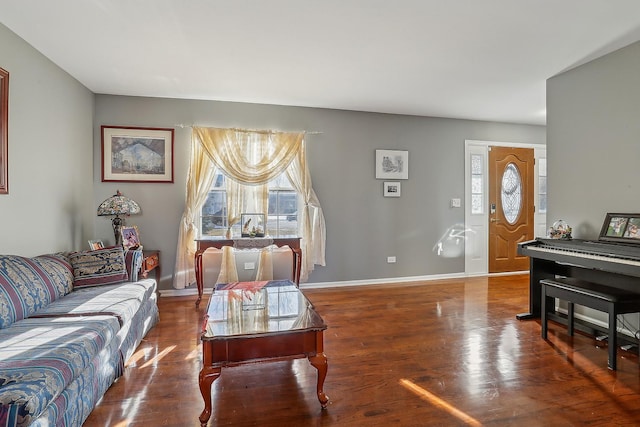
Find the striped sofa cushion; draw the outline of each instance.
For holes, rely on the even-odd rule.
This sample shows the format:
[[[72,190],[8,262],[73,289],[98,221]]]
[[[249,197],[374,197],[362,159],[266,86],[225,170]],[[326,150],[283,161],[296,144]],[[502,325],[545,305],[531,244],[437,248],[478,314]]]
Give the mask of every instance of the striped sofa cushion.
[[[117,334],[120,326],[113,316],[94,316],[92,317],[30,318],[14,324],[11,328],[0,330],[0,341],[3,347],[0,355],[0,426],[25,426],[40,415],[52,402],[102,354],[117,354]],[[118,360],[118,366],[102,367],[106,369],[113,369],[115,377],[121,373],[122,360]]]
[[[91,286],[106,285],[119,283],[128,279],[124,256],[123,247],[111,247],[90,251],[74,252],[69,255],[70,262],[73,268],[74,282],[74,289]]]
[[[86,287],[75,290],[64,298],[57,301],[36,313],[33,317],[44,317],[96,315],[114,315],[119,321],[121,326],[131,321],[133,317],[156,290],[156,282],[151,279],[144,279],[137,282],[125,282],[113,285],[108,285],[97,287]]]
[[[55,300],[69,293],[73,285],[73,277],[70,264],[63,254],[53,254],[30,258],[12,255],[0,255],[0,329],[6,328],[16,321],[26,318]]]

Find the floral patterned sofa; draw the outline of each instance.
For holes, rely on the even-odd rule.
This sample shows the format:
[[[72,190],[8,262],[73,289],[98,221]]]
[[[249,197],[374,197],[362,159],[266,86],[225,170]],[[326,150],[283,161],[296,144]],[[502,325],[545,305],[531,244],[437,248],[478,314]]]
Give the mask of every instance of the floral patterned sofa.
[[[0,255],[0,426],[81,426],[104,393],[123,372],[125,361],[131,356],[142,339],[158,320],[156,281],[152,279],[137,279],[141,259],[141,251],[124,251],[120,248],[107,248],[93,251],[51,254],[30,258],[11,255]]]

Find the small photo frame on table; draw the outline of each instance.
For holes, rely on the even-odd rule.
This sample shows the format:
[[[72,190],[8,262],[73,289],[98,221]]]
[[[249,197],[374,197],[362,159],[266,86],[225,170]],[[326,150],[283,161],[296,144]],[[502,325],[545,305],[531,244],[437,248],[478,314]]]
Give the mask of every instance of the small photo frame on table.
[[[265,215],[260,213],[241,213],[241,237],[259,237],[257,238],[265,237]]]
[[[376,179],[408,179],[408,151],[398,150],[376,150],[376,159],[375,163]]]
[[[102,240],[90,240],[88,241],[90,250],[95,250],[102,249],[104,248],[104,244]]]
[[[399,182],[389,182],[385,181],[383,184],[383,193],[384,197],[401,197],[401,183]]]
[[[122,239],[122,244],[124,249],[126,250],[143,249],[140,241],[140,237],[137,226],[122,226],[120,230]]]
[[[131,182],[174,183],[173,159],[174,129],[168,128],[153,128],[110,126],[101,126],[102,138],[102,182]]]
[[[631,243],[636,244],[640,244],[640,213],[631,214],[629,213],[607,213],[603,226],[600,233],[599,240]]]

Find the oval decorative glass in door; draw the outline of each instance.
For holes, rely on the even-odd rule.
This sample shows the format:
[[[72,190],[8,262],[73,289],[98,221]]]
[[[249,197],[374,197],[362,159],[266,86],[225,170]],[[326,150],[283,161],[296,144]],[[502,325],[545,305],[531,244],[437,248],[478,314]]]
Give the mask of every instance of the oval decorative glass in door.
[[[515,223],[522,208],[522,182],[520,173],[517,167],[514,163],[509,163],[505,168],[501,184],[501,197],[503,213],[505,218],[510,225]]]

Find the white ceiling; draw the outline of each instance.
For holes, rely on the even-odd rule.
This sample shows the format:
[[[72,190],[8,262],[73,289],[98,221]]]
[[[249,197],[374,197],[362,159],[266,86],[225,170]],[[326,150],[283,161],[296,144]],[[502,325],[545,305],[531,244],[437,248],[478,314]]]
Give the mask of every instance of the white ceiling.
[[[640,39],[640,1],[636,0],[55,0],[0,0],[0,21],[95,93],[141,96],[219,100],[522,123],[545,124],[545,79]]]

